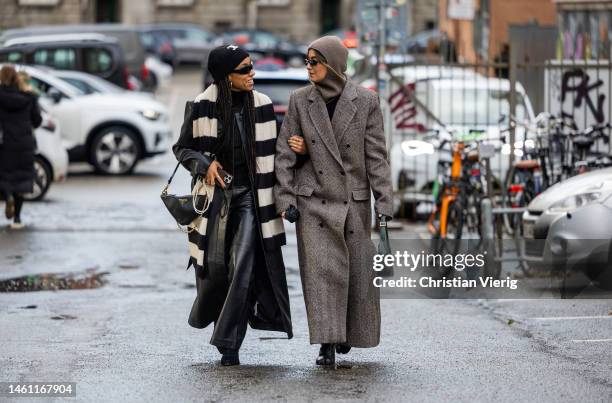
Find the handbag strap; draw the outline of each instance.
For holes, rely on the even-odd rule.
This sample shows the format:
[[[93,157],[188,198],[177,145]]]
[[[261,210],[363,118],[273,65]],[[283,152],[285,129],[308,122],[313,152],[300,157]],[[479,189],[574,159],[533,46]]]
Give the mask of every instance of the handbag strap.
[[[176,166],[173,172],[167,182],[162,191],[162,195],[166,195],[169,187],[179,167],[181,163],[181,161],[179,161]]]
[[[179,161],[176,166],[173,172],[167,182],[167,183],[169,186],[178,169],[181,163],[181,161]]]

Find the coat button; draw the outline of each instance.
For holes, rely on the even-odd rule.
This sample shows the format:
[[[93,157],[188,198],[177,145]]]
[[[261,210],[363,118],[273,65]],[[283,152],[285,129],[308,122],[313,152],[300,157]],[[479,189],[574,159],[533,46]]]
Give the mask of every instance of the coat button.
[[[319,225],[321,228],[325,225],[323,223],[319,223]]]
[[[346,147],[349,148],[350,148],[350,144],[346,144]]]
[[[348,205],[348,201],[344,201],[345,206],[347,203]]]
[[[341,175],[344,176],[345,176],[345,172],[341,172]]]
[[[320,201],[323,203],[321,204],[326,204],[326,201],[324,200]]]
[[[323,174],[323,171],[321,170],[318,171],[319,174]]]
[[[315,144],[315,140],[313,138],[312,140],[312,144]]]
[[[349,234],[354,234],[354,232],[355,231],[351,230],[350,229]]]

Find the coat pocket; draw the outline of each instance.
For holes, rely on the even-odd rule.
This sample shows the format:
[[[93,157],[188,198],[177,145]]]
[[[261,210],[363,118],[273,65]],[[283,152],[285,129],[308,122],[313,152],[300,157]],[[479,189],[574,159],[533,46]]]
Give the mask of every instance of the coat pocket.
[[[308,185],[299,185],[297,186],[296,195],[310,197],[312,194],[314,190],[314,188],[312,186]]]
[[[361,189],[359,190],[353,190],[352,193],[353,199],[357,201],[369,200],[370,196],[370,190],[368,189]]]

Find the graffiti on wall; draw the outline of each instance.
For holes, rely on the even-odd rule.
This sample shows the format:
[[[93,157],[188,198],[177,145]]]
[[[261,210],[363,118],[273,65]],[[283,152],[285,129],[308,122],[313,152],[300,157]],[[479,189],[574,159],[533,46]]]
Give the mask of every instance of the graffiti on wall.
[[[600,124],[610,121],[610,80],[612,72],[610,64],[581,67],[563,68],[554,66],[554,61],[551,67],[545,71],[545,110],[553,114],[573,118],[579,128],[583,129],[591,125]],[[568,65],[571,61],[563,61]]]
[[[603,80],[599,79],[591,81],[591,77],[582,69],[575,69],[564,72],[562,77],[561,92],[561,106],[565,103],[566,99],[572,100],[572,112],[568,112],[562,109],[563,116],[574,117],[574,110],[586,107],[587,111],[598,124],[604,123],[604,112],[603,108],[606,98],[606,94],[599,92],[602,91]]]

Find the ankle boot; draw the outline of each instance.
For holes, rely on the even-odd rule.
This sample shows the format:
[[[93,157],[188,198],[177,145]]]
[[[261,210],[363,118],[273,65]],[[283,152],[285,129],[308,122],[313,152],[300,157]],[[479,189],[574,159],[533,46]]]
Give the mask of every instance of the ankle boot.
[[[336,348],[335,349],[336,353],[341,354],[346,354],[351,350],[351,346],[344,344],[336,344]]]
[[[316,364],[324,366],[330,366],[336,369],[335,354],[335,344],[323,343],[320,349],[318,358],[316,360]]]
[[[221,363],[224,366],[231,366],[238,365],[240,364],[239,359],[239,349],[221,348],[220,351],[222,352]]]

